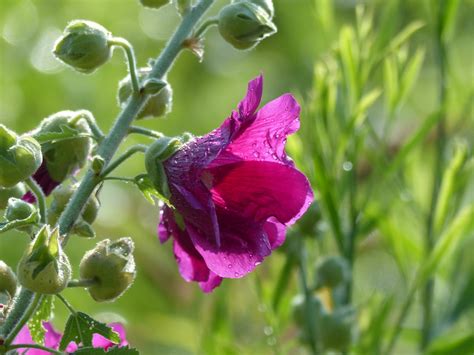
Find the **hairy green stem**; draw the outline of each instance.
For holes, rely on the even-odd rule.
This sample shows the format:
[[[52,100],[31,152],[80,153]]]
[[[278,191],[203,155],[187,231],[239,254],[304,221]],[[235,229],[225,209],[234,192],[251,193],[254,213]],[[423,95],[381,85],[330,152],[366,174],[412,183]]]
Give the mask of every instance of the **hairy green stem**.
[[[436,55],[438,64],[439,76],[439,89],[440,119],[437,128],[436,150],[434,178],[432,190],[430,208],[427,220],[427,229],[425,241],[425,252],[428,257],[435,244],[435,233],[434,218],[439,195],[444,166],[444,155],[446,143],[446,132],[445,121],[447,94],[447,56],[446,45],[442,38],[442,23],[444,14],[445,0],[438,0],[438,7],[435,39]],[[420,349],[424,350],[431,340],[432,328],[433,308],[435,281],[432,277],[426,283],[423,288],[421,300],[422,304],[422,332],[420,344]]]
[[[219,23],[218,17],[212,17],[203,22],[202,24],[196,31],[193,35],[193,37],[198,38],[205,34],[205,33],[210,27],[215,26]]]
[[[126,151],[114,161],[109,164],[106,169],[103,170],[100,175],[101,177],[105,177],[130,157],[136,153],[141,152],[143,153],[147,150],[148,146],[142,144],[138,144],[138,145],[133,146]]]
[[[108,41],[110,44],[121,47],[124,51],[126,55],[129,67],[129,72],[131,80],[132,87],[132,91],[135,95],[139,93],[140,89],[140,85],[138,75],[135,56],[134,51],[132,46],[125,38],[115,37]]]
[[[200,0],[184,17],[178,28],[160,55],[150,73],[149,78],[162,79],[171,67],[181,50],[183,41],[189,37],[198,22],[215,0]],[[112,128],[98,149],[98,155],[104,158],[105,162],[109,163],[121,143],[128,133],[130,126],[148,99],[146,94],[138,94],[131,97],[126,106],[121,112]],[[64,247],[69,240],[68,234],[89,198],[101,180],[93,171],[89,171],[84,178],[60,217],[59,224],[60,233],[65,236],[62,243]],[[0,338],[11,334],[12,330],[25,324],[27,320],[24,316],[35,295],[34,293],[26,289],[22,288],[14,306],[0,329]]]
[[[42,189],[41,188],[34,179],[30,176],[25,182],[26,184],[34,195],[35,195],[40,215],[40,220],[42,224],[46,223],[46,216],[47,212],[45,195],[44,194]]]
[[[96,120],[90,112],[86,110],[81,110],[77,113],[79,113],[79,119],[85,119],[94,136],[95,140],[99,143],[100,143],[104,140],[105,136],[101,129],[100,128],[97,124]]]
[[[162,138],[164,135],[160,132],[159,132],[142,127],[136,126],[130,126],[129,129],[129,134],[136,133],[134,134],[139,134],[153,138],[157,139],[158,138]]]

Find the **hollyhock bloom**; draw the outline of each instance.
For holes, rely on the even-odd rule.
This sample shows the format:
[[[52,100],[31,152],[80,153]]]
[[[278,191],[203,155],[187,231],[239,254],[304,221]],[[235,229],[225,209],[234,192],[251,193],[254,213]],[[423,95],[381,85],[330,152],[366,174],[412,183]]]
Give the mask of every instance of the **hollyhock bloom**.
[[[46,196],[50,195],[53,190],[61,183],[56,181],[50,176],[50,175],[47,169],[45,161],[44,160],[39,169],[33,174],[33,178],[40,186]],[[30,203],[34,203],[36,200],[35,196],[29,191],[23,196],[23,200]]]
[[[249,273],[278,247],[284,242],[286,228],[303,215],[313,200],[313,193],[307,178],[297,169],[284,151],[287,136],[298,130],[300,107],[291,94],[286,94],[270,102],[257,111],[262,95],[263,77],[259,76],[249,83],[247,95],[220,127],[204,136],[196,138],[183,146],[163,164],[171,194],[170,200],[175,209],[164,207],[161,212],[161,219],[158,229],[159,239],[163,243],[173,236],[173,248],[180,272],[185,281],[197,281],[204,292],[210,292],[221,283],[223,278],[239,278]]]
[[[119,334],[121,340],[119,344],[112,343],[112,342],[98,334],[94,334],[92,342],[94,348],[101,348],[107,350],[112,347],[115,346],[123,347],[128,345],[124,327],[119,323],[112,323],[108,325]],[[57,333],[50,322],[42,322],[46,330],[45,339],[45,346],[56,350],[60,347],[59,346],[62,334],[58,332]],[[32,338],[29,329],[25,325],[15,339],[13,344],[35,344]],[[37,349],[31,349],[26,348],[22,349],[16,349],[23,354],[32,355],[46,355],[50,354],[49,352]],[[78,344],[71,342],[66,349],[67,353],[75,352],[78,348]]]

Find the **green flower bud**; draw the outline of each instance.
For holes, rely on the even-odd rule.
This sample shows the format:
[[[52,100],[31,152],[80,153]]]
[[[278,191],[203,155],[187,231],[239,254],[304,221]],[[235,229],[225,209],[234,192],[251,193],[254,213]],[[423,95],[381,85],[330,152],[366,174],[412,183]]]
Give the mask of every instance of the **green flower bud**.
[[[181,147],[182,143],[179,138],[163,137],[158,139],[151,145],[150,145],[145,154],[145,168],[150,179],[158,193],[167,199],[169,199],[171,195],[169,189],[166,175],[162,163],[174,154]]]
[[[241,1],[226,6],[220,11],[219,16],[218,29],[223,38],[234,47],[238,49],[248,49],[252,48],[265,38],[277,32],[276,26],[273,24],[269,15],[263,8],[247,1]]]
[[[109,40],[112,34],[103,27],[95,22],[83,20],[76,20],[69,23],[64,31],[64,33],[58,40],[55,45],[53,52],[56,57],[63,62],[78,71],[84,73],[91,73],[107,62],[110,58],[112,53],[111,46]]]
[[[334,288],[346,282],[350,277],[350,269],[347,263],[343,258],[336,256],[331,256],[326,258],[319,262],[316,266],[315,280],[316,288],[327,287]]]
[[[40,216],[35,206],[20,199],[16,198],[10,198],[8,202],[7,208],[5,209],[4,218],[8,223],[16,221],[27,220],[32,224],[19,227],[17,229],[28,234],[32,234],[32,225],[39,222]]]
[[[92,139],[89,137],[80,137],[46,143],[42,146],[48,172],[51,178],[57,182],[61,182],[84,166],[90,154],[92,146]],[[91,135],[91,131],[86,121],[82,119],[78,120],[78,113],[73,111],[61,111],[50,116],[43,120],[40,126],[34,133],[40,135],[50,133],[58,133],[73,130],[82,135]]]
[[[324,350],[331,350],[341,352],[347,351],[352,341],[352,311],[347,309],[341,308],[332,313],[326,313],[321,317],[320,334],[322,346]]]
[[[80,278],[87,280],[94,280],[97,282],[88,288],[89,293],[93,299],[99,302],[112,301],[119,297],[130,287],[134,280],[136,275],[136,269],[133,254],[134,244],[131,238],[122,238],[114,242],[107,239],[99,242],[96,247],[85,254],[80,264]]]
[[[168,0],[139,0],[141,4],[145,7],[156,9],[157,9],[170,3],[172,1]]]
[[[233,2],[238,2],[245,1],[249,2],[261,7],[262,9],[266,11],[270,18],[273,18],[275,10],[274,9],[273,0],[238,0]]]
[[[26,192],[26,190],[24,184],[20,183],[19,184],[12,186],[14,187],[6,188],[0,187],[0,210],[1,210],[5,209],[8,203],[9,198],[13,197],[17,198],[21,198]]]
[[[14,132],[5,127],[4,125],[0,124],[0,187],[12,187],[31,176],[40,166],[42,162],[42,157],[41,148],[38,142],[33,137],[19,136]]]
[[[317,296],[311,295],[309,302],[309,309],[307,308],[305,295],[299,294],[292,299],[291,304],[293,318],[296,324],[301,328],[305,328],[308,320],[316,317],[323,312],[323,307],[321,302]]]
[[[48,223],[51,225],[55,225],[66,206],[73,194],[76,190],[79,185],[76,184],[68,186],[60,185],[52,192],[53,200],[50,207],[48,211]],[[89,198],[84,207],[82,211],[81,216],[82,220],[91,225],[95,220],[97,216],[100,207],[100,203],[96,196],[93,193]]]
[[[0,259],[0,293],[5,292],[9,294],[10,298],[14,298],[13,297],[15,294],[17,286],[17,280],[15,275],[11,268],[4,262]]]
[[[66,288],[71,276],[71,268],[70,263],[59,242],[59,232],[57,228],[51,231],[48,225],[45,225],[37,234],[35,238],[26,251],[19,263],[17,272],[19,283],[26,288],[38,293],[47,294],[55,294],[60,292]]]
[[[139,80],[142,84],[142,90],[151,95],[149,99],[137,117],[139,119],[164,116],[170,112],[172,107],[172,89],[170,85],[163,81],[155,79],[147,80],[145,79],[149,74],[151,70],[149,67],[145,67],[138,70],[138,76]],[[132,92],[132,85],[129,75],[119,82],[118,94],[117,98],[120,106],[123,107],[131,96]]]

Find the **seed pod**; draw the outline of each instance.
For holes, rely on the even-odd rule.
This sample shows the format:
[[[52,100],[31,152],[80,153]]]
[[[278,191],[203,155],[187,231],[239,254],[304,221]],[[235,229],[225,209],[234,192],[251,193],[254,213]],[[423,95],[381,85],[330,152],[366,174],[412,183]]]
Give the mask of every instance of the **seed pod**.
[[[19,184],[12,186],[14,187],[6,188],[0,187],[0,210],[1,210],[5,209],[8,203],[9,198],[13,197],[16,198],[21,198],[26,192],[26,190],[24,184],[20,183]]]
[[[326,258],[321,261],[316,265],[315,282],[316,288],[327,287],[334,288],[346,282],[350,277],[350,269],[347,263],[343,258],[336,256],[331,256]]]
[[[11,297],[12,299],[15,294],[17,286],[17,280],[15,275],[11,268],[7,265],[4,261],[0,260],[0,293],[4,292],[8,292],[10,299]]]
[[[54,181],[61,182],[84,166],[90,154],[92,146],[92,139],[88,136],[78,136],[80,137],[43,144],[43,150],[44,158],[49,175]],[[67,110],[58,112],[44,119],[35,133],[39,135],[50,133],[59,133],[68,130],[72,130],[76,131],[78,135],[90,135],[91,131],[85,120],[77,120],[78,112],[70,111]]]
[[[19,283],[23,286],[32,291],[44,294],[57,294],[66,288],[71,276],[71,267],[67,256],[63,251],[59,241],[59,232],[57,228],[51,231],[48,225],[45,225],[37,234],[35,238],[26,251],[19,263],[17,273]]]
[[[0,187],[8,188],[12,187],[31,176],[40,166],[42,162],[41,148],[39,144],[34,138],[25,136],[19,136],[14,132],[10,130],[0,123]]]
[[[170,85],[165,82],[156,80],[149,80],[145,81],[145,79],[149,74],[151,70],[149,67],[145,67],[138,70],[138,77],[144,91],[150,94],[150,98],[136,118],[140,119],[158,117],[164,116],[170,112],[172,107],[172,89]],[[132,92],[132,86],[130,76],[128,76],[119,82],[118,94],[117,98],[120,106],[123,107],[131,96]]]
[[[107,239],[98,243],[95,248],[86,253],[80,263],[80,275],[82,279],[96,281],[96,283],[87,289],[93,299],[99,302],[104,302],[113,301],[119,297],[130,287],[134,280],[136,275],[136,268],[133,255],[134,245],[131,238],[122,238],[114,242]]]
[[[84,73],[92,73],[111,58],[112,51],[109,42],[111,38],[111,33],[102,26],[92,21],[80,20],[76,20],[69,23],[65,30],[63,35],[59,38],[55,45],[53,52],[57,58],[77,71]]]
[[[218,16],[218,28],[222,37],[235,48],[244,50],[253,48],[263,39],[277,32],[277,27],[273,24],[269,15],[263,8],[247,1],[241,1],[225,6],[220,12]]]
[[[166,174],[162,163],[174,154],[182,145],[181,140],[177,138],[163,137],[156,140],[148,149],[145,154],[145,165],[147,173],[155,188],[161,195],[168,199],[169,199],[170,195]]]

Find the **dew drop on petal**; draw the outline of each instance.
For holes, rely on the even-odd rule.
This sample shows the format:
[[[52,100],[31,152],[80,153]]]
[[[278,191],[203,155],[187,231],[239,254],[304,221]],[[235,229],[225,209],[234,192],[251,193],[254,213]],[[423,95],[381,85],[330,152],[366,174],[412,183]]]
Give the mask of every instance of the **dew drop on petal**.
[[[254,266],[257,266],[261,264],[261,262],[260,261],[256,261],[254,264]]]
[[[232,268],[232,264],[228,264],[228,268],[231,269]]]

